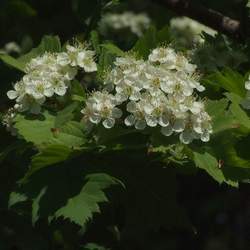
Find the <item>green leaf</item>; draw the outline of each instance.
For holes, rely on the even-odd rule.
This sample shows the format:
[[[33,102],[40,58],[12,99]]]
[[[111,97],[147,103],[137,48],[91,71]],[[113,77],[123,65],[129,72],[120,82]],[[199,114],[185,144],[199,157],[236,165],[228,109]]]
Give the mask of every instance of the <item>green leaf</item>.
[[[244,46],[241,44],[232,40],[221,34],[219,34],[214,37],[203,32],[202,36],[204,37],[205,42],[194,51],[193,58],[194,63],[197,65],[199,70],[206,73],[210,72],[214,72],[222,69],[226,67],[229,67],[234,69],[238,69],[241,64],[248,62],[248,57]]]
[[[51,129],[54,128],[55,116],[51,115],[48,111],[45,111],[42,115],[38,116],[27,116],[20,114],[18,114],[15,118],[15,123],[14,127],[18,130],[18,132],[26,141],[31,142],[37,145],[44,143],[49,141],[53,136]]]
[[[35,144],[35,145],[39,145],[45,143],[46,143],[53,138],[53,135],[52,130],[54,127],[55,120],[55,116],[50,114],[47,110],[42,115],[38,116],[26,116],[22,114],[18,114],[15,118],[15,123],[14,127],[16,128],[18,132],[27,142],[31,142]]]
[[[25,65],[33,58],[41,55],[45,53],[46,52],[60,52],[61,50],[61,45],[60,40],[58,36],[44,36],[41,41],[41,42],[38,47],[33,49],[28,53],[16,59],[8,55],[4,54],[0,54],[0,59],[7,64],[23,72],[25,72]]]
[[[83,123],[78,122],[74,121],[70,121],[68,122],[56,132],[54,138],[49,141],[50,143],[57,144],[61,144],[67,147],[72,148],[76,148],[83,145],[86,141],[86,139],[84,127]]]
[[[157,47],[158,46],[164,45],[168,43],[170,43],[171,40],[168,27],[167,26],[157,32],[156,28],[153,26],[151,26],[145,33],[137,42],[133,48],[132,51],[134,51],[139,54],[139,55],[145,59],[147,59],[148,55],[150,54],[151,50]]]
[[[234,145],[230,144],[230,142],[229,141],[225,148],[225,154],[227,158],[227,162],[230,163],[231,166],[245,168],[250,168],[250,160],[248,159],[244,159],[238,156],[238,153],[235,148]]]
[[[240,104],[243,99],[238,95],[233,93],[227,93],[225,94],[227,97],[232,103],[230,107],[230,110],[240,124],[248,129],[250,129],[250,119],[246,112],[240,107]]]
[[[68,159],[71,155],[72,151],[69,147],[63,145],[59,145],[54,144],[50,145],[49,145],[41,150],[39,153],[33,156],[31,162],[31,166],[24,176],[19,183],[23,183],[27,182],[30,177],[38,171],[45,167],[63,162]]]
[[[46,111],[39,116],[35,116],[27,117],[23,115],[18,114],[15,119],[15,127],[20,135],[28,142],[34,143],[37,147],[41,147],[45,145],[52,144],[60,144],[65,146],[69,148],[82,146],[86,141],[84,127],[82,123],[74,121],[70,121],[71,117],[70,112],[76,106],[72,105],[67,108],[59,114],[59,118],[53,115]]]
[[[57,167],[49,167],[43,168],[33,174],[31,178],[24,182],[21,182],[16,192],[26,195],[32,203],[32,219],[34,224],[40,218],[50,220],[62,217],[71,220],[77,224],[82,225],[92,218],[94,212],[100,212],[99,204],[102,202],[107,202],[108,200],[103,190],[113,185],[118,185],[124,187],[122,183],[117,179],[105,173],[98,173],[86,175],[89,171],[93,170],[93,166],[89,166],[89,160],[85,161],[83,157],[79,157],[79,159],[70,159],[65,163],[60,165],[60,169]],[[44,164],[44,160],[38,162],[40,163]]]
[[[228,166],[236,168],[250,168],[250,164],[249,155],[247,150],[248,146],[245,140],[249,139],[248,138],[249,133],[245,134],[244,132],[242,136],[242,132],[237,130],[237,131],[232,132],[226,131],[217,137],[213,138],[213,139],[210,143],[210,145],[213,151],[216,155],[217,156],[224,161],[225,165]],[[244,154],[243,150],[246,150],[246,153]],[[242,137],[243,138],[243,144],[241,141]],[[243,136],[246,136],[245,139]]]
[[[206,103],[206,110],[211,117],[212,119],[213,130],[213,134],[229,129],[237,128],[238,126],[237,122],[235,118],[231,112],[227,110],[227,109],[229,105],[229,100],[225,98],[218,100],[208,100]]]
[[[86,98],[82,96],[73,94],[71,97],[72,99],[72,101],[83,102],[84,102]]]
[[[170,43],[172,39],[171,38],[170,29],[169,31],[169,26],[166,26],[164,27],[160,30],[158,31],[156,35],[157,45],[164,45]]]
[[[245,83],[244,77],[239,73],[236,71],[231,70],[233,69],[227,68],[221,72],[217,72],[208,76],[206,79],[206,82],[211,84],[212,85],[218,86],[228,91],[236,94],[243,97],[245,96],[246,92],[244,85]]]
[[[15,68],[23,72],[25,72],[25,63],[22,62],[17,59],[16,59],[11,56],[7,54],[0,54],[0,59],[5,63],[10,66]]]
[[[194,152],[194,161],[197,167],[203,169],[211,176],[220,184],[221,184],[224,182],[232,186],[237,187],[238,185],[238,183],[230,180],[227,180],[224,175],[221,169],[220,168],[219,163],[215,157],[208,153],[207,152],[203,153]]]
[[[64,125],[69,121],[73,119],[74,115],[73,112],[77,109],[78,105],[79,104],[75,102],[73,103],[72,103],[62,110],[58,112],[56,117],[55,120],[55,127],[58,128]]]
[[[18,203],[26,201],[28,198],[25,194],[14,192],[13,191],[10,195],[8,205],[9,208],[13,206]]]
[[[57,218],[62,217],[65,219],[69,219],[70,221],[82,226],[88,222],[92,218],[94,213],[100,213],[99,203],[108,202],[108,200],[103,190],[113,185],[121,184],[118,180],[106,174],[102,174],[98,173],[99,174],[93,174],[86,176],[87,183],[83,187],[79,194],[69,199],[66,205],[57,210],[53,216],[53,218]]]
[[[31,170],[30,168],[29,172],[31,171],[32,173],[43,167],[55,164],[61,162],[65,161],[69,156],[71,152],[71,150],[67,147],[63,145],[57,145],[51,144],[53,145],[49,145],[40,152],[34,156],[32,157],[31,166]]]
[[[115,58],[115,55],[109,52],[105,47],[101,47],[101,51],[98,63],[98,77],[101,81],[104,73],[105,74],[108,69],[110,69],[110,67],[112,64]]]
[[[98,32],[94,30],[95,31],[91,31],[90,36],[90,40],[93,47],[97,54],[100,54],[101,50],[100,49],[100,40]]]
[[[47,189],[47,187],[43,187],[39,193],[37,197],[36,196],[34,200],[33,198],[32,207],[32,225],[35,226],[35,224],[38,220],[39,218],[39,214],[40,204],[41,200],[46,193]]]
[[[113,54],[117,56],[121,56],[121,57],[125,55],[125,53],[119,48],[115,45],[111,43],[108,43],[100,45],[105,48],[110,54]]]
[[[44,36],[41,41],[38,47],[33,49],[28,53],[27,54],[22,56],[19,59],[18,57],[18,61],[24,64],[28,63],[32,58],[39,56],[45,53],[46,52],[52,52],[50,53],[57,52],[61,52],[61,45],[60,40],[58,36]]]
[[[138,40],[133,48],[133,50],[145,59],[147,59],[148,55],[149,55],[151,50],[156,47],[157,43],[156,32],[157,34],[156,28],[153,26],[151,26],[142,37]]]
[[[70,95],[71,93],[71,99],[74,101],[82,102],[86,99],[86,95],[85,90],[81,83],[79,81],[75,80],[73,80],[71,84],[72,88],[71,89]]]
[[[75,151],[73,150],[77,149],[84,144],[86,140],[82,124],[78,122],[70,121],[61,128],[54,138],[50,138],[47,142],[45,147],[44,145],[40,148],[40,152],[32,157],[31,166],[22,181],[23,182],[27,181],[30,176],[41,169],[45,167],[63,162],[70,158]]]
[[[83,248],[82,246],[81,250],[110,250],[105,247],[99,245],[95,243],[90,243],[86,244]]]

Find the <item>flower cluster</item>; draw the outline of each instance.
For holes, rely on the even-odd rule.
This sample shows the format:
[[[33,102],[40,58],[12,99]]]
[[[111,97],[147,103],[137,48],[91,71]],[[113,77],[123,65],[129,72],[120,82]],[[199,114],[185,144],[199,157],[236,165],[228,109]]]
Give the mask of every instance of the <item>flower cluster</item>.
[[[24,111],[29,111],[35,114],[39,113],[42,105],[48,97],[52,97],[53,95],[64,96],[70,85],[70,81],[76,76],[78,68],[77,67],[83,68],[85,72],[92,72],[97,70],[96,64],[94,61],[94,52],[86,48],[81,43],[76,46],[66,45],[66,52],[56,53],[46,53],[33,59],[26,65],[25,74],[21,80],[14,85],[14,89],[7,92],[9,99],[15,99],[16,101],[15,109],[21,112]]]
[[[151,21],[149,17],[145,14],[144,13],[136,14],[132,13],[134,12],[125,12],[121,14],[115,14],[109,13],[104,16],[103,17],[100,23],[100,28],[104,33],[110,28],[116,30],[118,30],[128,28],[130,29],[132,33],[136,34],[139,38],[143,33],[143,31],[147,29],[149,26]]]
[[[249,77],[247,81],[245,83],[245,87],[247,91],[246,98],[241,102],[243,103],[241,103],[244,108],[246,109],[250,109],[250,74]]]
[[[178,36],[178,38],[186,41],[187,44],[189,40],[191,42],[192,42],[196,44],[200,44],[204,43],[204,39],[202,37],[202,32],[204,32],[214,37],[217,32],[214,30],[190,18],[186,17],[175,17],[177,18],[172,18],[170,21],[170,27],[173,32]]]
[[[211,119],[205,110],[204,103],[195,97],[195,91],[202,92],[205,88],[199,83],[195,72],[196,66],[190,63],[187,58],[182,55],[177,53],[171,48],[160,47],[153,50],[149,56],[147,61],[135,59],[133,56],[119,57],[114,63],[114,68],[107,75],[105,82],[108,87],[110,94],[106,90],[103,92],[94,92],[87,101],[86,107],[82,111],[85,121],[97,124],[102,121],[104,126],[108,128],[114,127],[115,119],[122,117],[121,107],[126,107],[126,113],[124,122],[126,126],[133,126],[137,129],[143,129],[147,127],[160,127],[162,134],[168,136],[174,133],[180,133],[180,140],[184,143],[189,143],[194,139],[200,139],[205,142],[209,140],[210,135],[212,132]]]

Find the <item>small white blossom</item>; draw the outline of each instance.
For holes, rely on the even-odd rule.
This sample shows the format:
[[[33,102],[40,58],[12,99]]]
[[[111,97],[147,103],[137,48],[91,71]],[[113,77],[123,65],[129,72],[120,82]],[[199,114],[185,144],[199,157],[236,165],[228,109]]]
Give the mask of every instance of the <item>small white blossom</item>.
[[[152,62],[158,62],[164,64],[165,67],[169,69],[174,69],[177,57],[177,55],[173,49],[171,48],[167,48],[161,47],[153,50],[149,56],[149,61]]]
[[[99,26],[102,33],[107,33],[110,28],[114,30],[118,30],[128,28],[130,29],[132,33],[136,34],[139,37],[143,35],[143,31],[147,29],[149,26],[151,21],[149,17],[145,14],[143,13],[137,14],[130,12],[126,12],[119,14],[115,14],[109,13],[104,16],[103,17],[100,22]]]
[[[69,63],[72,67],[78,66],[84,69],[86,73],[87,72],[93,72],[97,70],[97,66],[94,60],[95,53],[93,52],[95,51],[88,50],[84,45],[80,44],[79,44],[75,46],[68,45],[66,46],[67,52],[67,53],[60,57],[61,64],[62,63],[70,62]],[[68,59],[67,57],[68,55]]]
[[[106,76],[105,84],[113,87],[109,90],[111,94],[107,92],[95,92],[87,101],[86,106],[83,111],[84,115],[84,120],[96,124],[102,121],[104,126],[109,128],[114,125],[116,117],[112,116],[114,109],[119,109],[119,118],[122,116],[121,109],[126,107],[124,120],[125,126],[133,126],[137,129],[142,130],[148,127],[160,128],[162,134],[168,136],[178,133],[181,142],[187,144],[191,142],[195,139],[199,139],[205,142],[208,141],[212,132],[211,119],[205,110],[204,103],[198,100],[194,94],[196,90],[199,92],[205,89],[198,81],[195,71],[196,66],[190,63],[187,58],[175,52],[173,49],[160,47],[153,50],[147,61],[142,60],[138,60],[131,56],[120,57],[115,60],[113,69]],[[108,120],[108,126],[104,121]]]
[[[103,126],[106,128],[111,128],[115,125],[115,120],[121,117],[122,115],[122,111],[118,108],[116,107],[117,103],[116,98],[112,95],[106,92],[100,92],[98,91],[93,93],[89,99],[87,100],[86,105],[82,112],[83,113],[85,118],[84,119],[85,121],[89,121],[95,124],[102,122]]]
[[[24,111],[29,111],[32,113],[39,113],[41,109],[41,105],[45,102],[47,98],[50,98],[55,95],[64,96],[70,86],[70,81],[74,79],[77,73],[78,69],[77,67],[83,68],[87,72],[92,72],[97,70],[94,60],[94,52],[85,48],[86,47],[79,43],[76,47],[67,45],[67,52],[55,53],[46,53],[33,59],[27,64],[25,69],[26,73],[23,77],[22,80],[14,84],[14,89],[7,92],[8,99],[15,99],[16,101],[15,109],[21,112]]]
[[[161,66],[169,70],[174,70],[191,75],[195,72],[196,69],[196,65],[190,63],[186,57],[180,54],[177,54],[172,48],[166,47],[160,47],[155,49],[154,49],[149,56],[149,61],[159,63],[161,64]]]

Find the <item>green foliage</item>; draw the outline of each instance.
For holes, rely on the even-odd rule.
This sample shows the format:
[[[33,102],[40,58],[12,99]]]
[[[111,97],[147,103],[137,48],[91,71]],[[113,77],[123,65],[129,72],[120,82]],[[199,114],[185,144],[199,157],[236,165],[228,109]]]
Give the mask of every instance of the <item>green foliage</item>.
[[[73,120],[74,116],[74,114],[73,112],[77,109],[78,105],[78,103],[74,102],[62,110],[58,112],[56,117],[55,120],[55,128],[58,128],[64,125],[69,121]]]
[[[212,118],[213,128],[213,132],[214,134],[228,129],[232,129],[237,127],[238,125],[237,120],[236,120],[234,115],[228,109],[229,104],[229,100],[225,98],[223,98],[219,100],[211,100],[207,101],[206,105],[207,111],[210,115]]]
[[[28,142],[32,142],[36,145],[40,145],[44,143],[46,143],[53,138],[53,134],[52,130],[54,127],[55,120],[55,116],[46,111],[41,116],[37,117],[36,116],[26,117],[25,115],[19,114],[16,116],[15,121],[15,127],[20,135]]]
[[[104,48],[110,53],[117,56],[124,56],[125,53],[120,49],[118,47],[111,43],[108,43],[100,45]]]
[[[28,53],[16,59],[9,55],[5,54],[0,54],[0,58],[2,61],[10,66],[15,68],[21,71],[25,72],[25,65],[33,58],[37,56],[41,55],[46,52],[60,52],[61,50],[61,45],[59,37],[55,36],[56,37],[50,36],[44,36],[40,43],[38,47],[33,49]]]
[[[197,167],[198,167],[205,170],[208,174],[212,176],[217,182],[221,184],[224,182],[235,187],[239,186],[238,185],[238,184],[239,183],[228,180],[227,179],[224,175],[223,172],[220,168],[221,168],[220,163],[217,159],[208,153],[207,152],[203,153],[194,152],[194,161]]]
[[[15,68],[21,71],[25,72],[25,63],[22,62],[14,58],[13,57],[6,54],[0,54],[0,59],[5,63],[10,66]]]
[[[18,203],[23,202],[27,200],[27,196],[23,194],[15,192],[13,192],[10,194],[8,206],[9,208],[13,206]]]
[[[197,221],[193,224],[189,217],[190,210],[198,209],[192,198],[194,191],[199,189],[205,173],[214,180],[218,189],[235,190],[244,183],[250,183],[250,159],[249,152],[250,124],[249,111],[245,110],[242,105],[247,93],[245,85],[249,75],[249,44],[241,45],[220,34],[214,37],[203,34],[205,42],[195,47],[178,47],[178,41],[166,23],[158,29],[153,24],[159,25],[164,20],[169,20],[171,16],[155,18],[147,31],[134,43],[133,36],[127,38],[126,33],[112,37],[98,34],[98,22],[106,12],[121,11],[128,6],[135,6],[141,1],[123,1],[120,6],[117,1],[99,0],[89,1],[73,0],[66,3],[58,2],[58,9],[61,5],[67,10],[62,19],[70,12],[73,25],[67,19],[67,24],[59,22],[58,26],[63,29],[62,41],[66,42],[73,34],[64,32],[68,25],[74,35],[81,40],[89,41],[89,47],[96,52],[95,58],[98,69],[97,74],[79,71],[75,78],[70,84],[66,95],[53,98],[44,105],[40,115],[17,113],[13,120],[15,137],[11,136],[1,127],[0,164],[0,180],[1,186],[0,205],[0,238],[9,239],[5,242],[0,241],[0,249],[14,249],[16,244],[23,249],[31,250],[64,249],[108,250],[115,249],[177,249],[167,241],[173,230],[184,230],[193,234],[199,227]],[[113,66],[115,58],[132,54],[139,58],[146,59],[155,46],[171,46],[192,58],[202,76],[202,82],[207,89],[201,96],[204,100],[205,109],[212,118],[213,132],[209,142],[204,143],[196,140],[190,145],[181,144],[176,136],[165,137],[160,132],[159,127],[138,130],[122,125],[119,118],[113,129],[106,129],[100,125],[89,127],[83,123],[81,111],[85,104],[89,94],[94,90],[103,89],[103,78]],[[25,73],[26,64],[33,58],[44,54],[65,51],[58,36],[45,35],[37,47],[17,58],[10,54],[0,54],[1,61],[11,67]],[[39,4],[31,1],[14,0],[4,4],[8,11],[13,10],[26,18],[40,18]],[[3,78],[3,85],[15,81],[18,76],[13,74],[13,78]],[[152,6],[151,14],[162,7],[147,2],[144,6]],[[10,103],[4,99],[1,112],[8,109]],[[6,75],[11,75],[13,69],[5,67]],[[58,34],[47,27],[46,34]],[[0,9],[0,21],[6,15]],[[188,207],[186,199],[192,203],[186,212],[184,207]],[[21,39],[28,38],[29,34],[23,33]],[[54,12],[56,18],[50,21],[51,25],[58,18]],[[33,38],[26,43],[33,44]],[[138,12],[142,7],[140,3],[139,8],[135,8]],[[34,238],[34,242],[30,242],[29,237]],[[34,45],[39,40],[34,38]],[[27,235],[23,232],[23,228],[27,231]],[[126,109],[125,105],[120,108]]]
[[[61,50],[61,45],[60,40],[58,36],[44,36],[41,41],[37,48],[32,49],[30,52],[18,58],[18,61],[23,63],[25,64],[31,60],[33,58],[43,54],[43,53],[48,52],[60,52]]]
[[[242,64],[247,62],[248,60],[246,52],[244,46],[229,39],[223,35],[219,34],[213,37],[205,33],[202,33],[205,39],[205,43],[203,44],[194,52],[193,57],[194,62],[198,65],[199,69],[203,72],[214,72],[222,69],[226,67],[231,67],[232,69],[236,69]]]
[[[165,45],[171,42],[171,38],[169,32],[169,30],[167,26],[163,28],[159,31],[158,32],[154,26],[151,26],[142,37],[138,40],[133,48],[133,52],[134,50],[140,56],[145,59],[147,58],[153,48],[157,47],[157,45]]]
[[[69,199],[66,205],[57,210],[52,218],[57,218],[62,217],[65,219],[69,219],[70,221],[75,223],[81,226],[83,226],[93,217],[93,213],[100,213],[100,208],[98,204],[102,202],[107,202],[108,200],[103,190],[113,185],[121,184],[118,180],[105,174],[92,174],[86,176],[86,183],[83,187],[79,194]]]
[[[49,145],[41,150],[38,154],[32,157],[31,166],[29,170],[26,174],[23,180],[24,181],[28,179],[34,173],[42,168],[62,162],[68,159],[70,155],[71,151],[68,147],[63,145],[58,144],[51,144],[53,145]]]
[[[232,103],[231,107],[230,105],[230,110],[232,113],[237,119],[237,120],[240,124],[248,129],[250,129],[250,119],[246,112],[242,109],[240,105],[243,99],[243,98],[234,93],[227,93],[226,95],[228,98]]]
[[[245,80],[243,76],[239,73],[236,71],[231,70],[233,69],[227,68],[223,70],[224,71],[214,73],[205,78],[205,82],[212,85],[234,93],[243,97],[245,96],[246,92],[245,88],[244,87]]]
[[[85,143],[84,127],[82,123],[74,121],[70,121],[73,115],[72,111],[77,107],[73,104],[65,109],[59,112],[56,116],[46,111],[37,117],[35,116],[27,116],[19,114],[15,119],[15,127],[20,135],[28,142],[32,142],[39,147],[49,144],[61,144],[69,148],[79,147]]]
[[[20,188],[19,193],[12,193],[10,197],[9,204],[10,207],[28,199],[32,201],[32,220],[33,224],[37,222],[39,218],[44,217],[51,221],[60,218],[67,219],[80,226],[84,226],[93,216],[94,213],[100,213],[100,208],[99,204],[108,201],[108,199],[103,191],[113,185],[123,185],[120,181],[115,178],[103,173],[97,173],[84,176],[81,168],[77,168],[78,177],[70,170],[65,166],[60,168],[59,175],[56,173],[58,172],[56,168],[51,169],[47,168],[34,175],[28,182],[24,182]],[[32,159],[38,168],[40,163],[43,165],[48,163],[42,161],[42,156]],[[54,158],[50,160],[55,162],[57,161]],[[73,180],[77,182],[71,184]],[[57,175],[57,181],[54,179]]]
[[[108,249],[97,244],[93,243],[89,243],[87,244],[82,248],[80,249],[85,250],[108,250]]]

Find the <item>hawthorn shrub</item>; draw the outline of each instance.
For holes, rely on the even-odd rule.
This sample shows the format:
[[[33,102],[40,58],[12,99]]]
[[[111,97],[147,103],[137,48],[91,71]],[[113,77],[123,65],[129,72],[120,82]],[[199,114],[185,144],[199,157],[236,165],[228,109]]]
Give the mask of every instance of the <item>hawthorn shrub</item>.
[[[203,183],[205,173],[217,182],[217,190],[228,190],[233,194],[240,186],[247,189],[250,178],[250,157],[248,153],[250,129],[250,96],[249,47],[247,38],[230,38],[215,30],[186,17],[176,17],[165,9],[167,17],[163,18],[164,13],[159,4],[147,2],[146,8],[139,12],[135,2],[103,1],[72,1],[72,13],[68,10],[73,23],[82,23],[82,31],[69,35],[65,33],[61,38],[56,35],[44,35],[36,47],[31,45],[37,41],[31,39],[35,31],[24,37],[21,46],[15,42],[9,42],[2,46],[0,56],[4,73],[3,78],[1,114],[2,123],[1,134],[2,138],[0,160],[1,185],[0,244],[1,249],[149,249],[184,249],[176,243],[171,243],[170,235],[177,231],[189,235],[199,234],[184,204],[193,191],[187,187],[186,194],[181,197],[178,184],[189,178],[195,184],[197,191]],[[38,15],[32,1],[12,1],[6,8],[31,17]],[[240,3],[248,17],[248,5]],[[225,14],[231,14],[229,7]],[[202,196],[206,200],[206,192]]]

